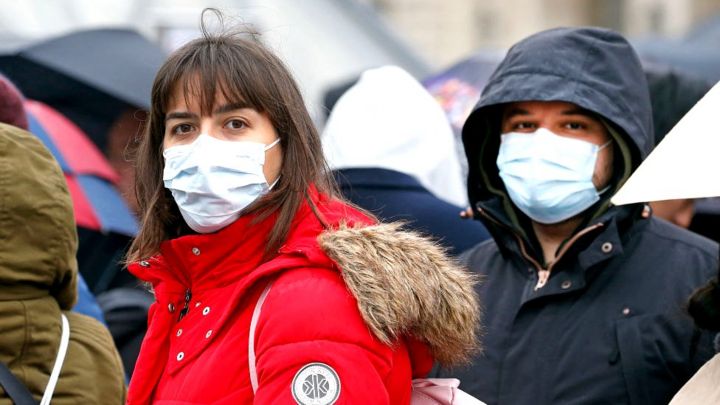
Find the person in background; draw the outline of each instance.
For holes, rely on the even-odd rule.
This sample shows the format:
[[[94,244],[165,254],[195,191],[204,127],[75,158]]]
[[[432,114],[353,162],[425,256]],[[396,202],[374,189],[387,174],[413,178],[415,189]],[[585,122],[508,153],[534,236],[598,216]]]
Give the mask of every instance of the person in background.
[[[36,400],[51,393],[52,404],[123,404],[125,400],[125,378],[121,362],[110,334],[104,326],[94,319],[71,311],[77,299],[78,274],[76,257],[77,237],[72,204],[63,173],[51,154],[35,136],[15,126],[0,123],[0,180],[3,196],[0,206],[0,334],[0,362]],[[60,367],[56,387],[49,384],[55,363]],[[67,332],[69,336],[64,361],[56,362],[64,346],[63,337]],[[0,398],[8,399],[8,390],[3,377],[3,388],[0,392]]]
[[[229,33],[210,33],[203,27],[203,36],[181,47],[166,60],[154,81],[149,119],[137,153],[136,183],[141,229],[129,252],[129,271],[152,285],[156,300],[150,309],[148,328],[130,384],[127,404],[171,403],[282,404],[401,404],[410,402],[412,378],[426,376],[435,360],[451,364],[466,359],[476,346],[478,305],[470,275],[455,265],[435,244],[393,225],[375,225],[373,217],[345,203],[337,195],[323,157],[321,144],[294,79],[279,59],[252,37]]]
[[[613,31],[597,28],[558,28],[534,34],[514,45],[491,77],[480,100],[463,127],[463,140],[469,164],[468,194],[475,216],[484,222],[494,237],[465,253],[460,260],[484,280],[476,287],[484,302],[484,350],[467,369],[452,372],[461,378],[465,390],[491,404],[666,404],[674,394],[713,353],[712,335],[696,328],[683,308],[687,296],[713,276],[718,268],[718,244],[655,217],[644,203],[619,207],[608,204],[610,199],[655,144],[647,84],[639,59],[627,40]]]
[[[28,130],[28,121],[23,104],[24,98],[20,92],[9,79],[0,74],[0,123],[4,123],[18,127],[24,130]],[[82,276],[78,272],[78,301],[73,309],[80,313],[90,316],[104,323],[104,317],[95,297],[89,289]]]
[[[434,237],[453,254],[457,254],[490,237],[483,225],[475,221],[464,221],[459,215],[467,201],[464,183],[461,178],[461,169],[455,150],[452,130],[442,109],[427,91],[407,72],[396,66],[387,66],[365,71],[356,83],[340,97],[332,110],[322,135],[323,148],[343,194],[353,203],[371,212],[386,221],[405,221],[408,227]]]
[[[656,146],[664,137],[711,88],[711,84],[705,80],[684,72],[660,65],[649,64],[644,67],[648,83],[652,107],[655,136],[654,137]],[[693,199],[676,199],[678,200],[657,201],[649,203],[655,216],[662,218],[684,228],[690,227],[695,211],[695,205]]]
[[[669,405],[699,405],[720,403],[720,386],[718,382],[720,378],[720,354],[716,354],[713,358],[708,361],[682,388],[673,398]],[[715,333],[715,351],[720,353],[720,273],[706,285],[694,292],[689,301],[688,310],[698,327]]]

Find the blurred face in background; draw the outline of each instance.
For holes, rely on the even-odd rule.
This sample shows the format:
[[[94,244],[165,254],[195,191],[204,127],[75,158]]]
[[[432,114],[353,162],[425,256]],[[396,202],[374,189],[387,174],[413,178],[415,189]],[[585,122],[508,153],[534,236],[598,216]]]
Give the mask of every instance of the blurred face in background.
[[[676,200],[668,200],[652,202],[650,204],[653,210],[654,215],[684,228],[689,228],[691,222],[694,215],[694,203],[692,199],[680,199]]]
[[[132,160],[132,149],[141,135],[147,118],[147,111],[141,110],[134,108],[130,108],[122,113],[113,124],[108,133],[107,138],[106,154],[110,164],[119,176],[118,189],[132,211],[137,215],[138,213],[138,206],[136,196],[134,190],[134,179],[135,175],[134,164]]]

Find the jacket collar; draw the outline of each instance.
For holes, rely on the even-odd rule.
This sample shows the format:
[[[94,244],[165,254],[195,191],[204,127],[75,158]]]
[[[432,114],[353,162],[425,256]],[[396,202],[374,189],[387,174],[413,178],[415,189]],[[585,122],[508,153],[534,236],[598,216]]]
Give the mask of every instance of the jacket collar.
[[[639,220],[648,218],[651,214],[649,206],[642,204],[635,204],[618,207],[612,207],[600,216],[589,221],[578,229],[568,240],[581,233],[585,234],[572,241],[572,245],[561,259],[564,263],[570,257],[576,257],[581,267],[585,269],[622,253],[623,235]],[[513,226],[511,222],[504,214],[500,198],[495,198],[490,200],[478,203],[476,207],[481,215],[481,220],[492,235],[501,252],[506,255],[510,254],[528,260],[523,256],[528,255],[539,262],[540,251],[529,227],[525,227],[526,233]],[[610,252],[603,252],[602,245],[609,243],[613,247]],[[589,227],[595,227],[595,229],[585,232]]]

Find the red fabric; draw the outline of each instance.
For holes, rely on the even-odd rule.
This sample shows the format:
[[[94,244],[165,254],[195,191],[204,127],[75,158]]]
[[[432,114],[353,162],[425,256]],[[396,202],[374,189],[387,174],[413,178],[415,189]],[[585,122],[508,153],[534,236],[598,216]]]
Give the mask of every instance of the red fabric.
[[[28,120],[23,105],[23,96],[11,81],[1,74],[0,75],[0,123],[6,123],[23,129],[28,131]]]
[[[72,199],[75,218],[75,221],[78,226],[90,229],[98,230],[102,229],[100,221],[96,214],[92,205],[75,176],[65,173],[65,177],[70,195]]]
[[[119,177],[102,153],[81,129],[66,117],[47,105],[33,100],[26,100],[24,106],[43,127],[63,158],[71,168],[74,174],[94,175],[115,184],[119,181]]]
[[[347,290],[337,269],[317,245],[316,239],[324,227],[305,204],[296,217],[288,240],[273,260],[260,264],[267,234],[276,218],[253,224],[251,217],[243,217],[216,234],[186,236],[163,243],[160,255],[150,259],[147,268],[135,263],[129,267],[132,273],[153,284],[157,300],[150,310],[148,329],[129,389],[128,404],[251,404],[295,404],[291,390],[292,380],[301,368],[309,363],[320,362],[331,366],[339,376],[341,388],[337,404],[401,404],[409,402],[412,377],[424,376],[433,362],[425,346],[401,341],[391,348],[380,343],[370,332],[359,313],[356,300]],[[256,330],[256,360],[259,388],[255,397],[250,384],[247,359],[249,324],[255,304],[261,292],[271,279],[273,286],[264,304]],[[366,224],[369,219],[348,206],[314,196],[326,221],[332,225],[344,222]],[[192,293],[187,314],[178,323],[178,316],[184,305],[185,292],[189,289]],[[171,303],[175,308],[172,313],[168,307]]]

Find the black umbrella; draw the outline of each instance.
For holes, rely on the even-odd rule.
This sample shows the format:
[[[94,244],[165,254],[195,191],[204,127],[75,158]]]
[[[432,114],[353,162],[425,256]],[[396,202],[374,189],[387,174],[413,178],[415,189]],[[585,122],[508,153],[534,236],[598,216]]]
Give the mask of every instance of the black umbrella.
[[[4,51],[0,56],[0,70],[14,82],[27,97],[45,102],[61,112],[82,128],[102,150],[105,146],[105,135],[117,116],[128,108],[149,109],[152,82],[156,73],[166,56],[162,48],[131,29],[94,29],[70,33],[17,49]]]

